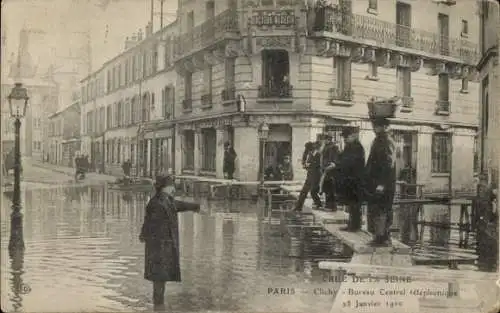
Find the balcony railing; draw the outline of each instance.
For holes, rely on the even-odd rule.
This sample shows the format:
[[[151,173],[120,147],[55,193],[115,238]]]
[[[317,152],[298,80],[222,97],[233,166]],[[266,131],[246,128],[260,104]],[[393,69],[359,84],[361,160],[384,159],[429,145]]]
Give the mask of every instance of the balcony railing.
[[[331,100],[344,101],[349,102],[353,100],[354,98],[354,91],[351,89],[345,89],[331,88],[330,91],[330,96]]]
[[[443,36],[436,32],[431,32],[417,29],[380,20],[374,17],[355,14],[346,15],[342,15],[334,9],[328,8],[321,11],[316,11],[313,28],[313,31],[325,31],[336,32],[356,38],[375,41],[379,45],[391,45],[423,51],[434,54],[458,58],[471,64],[475,64],[479,57],[478,46],[472,42],[462,39],[455,39]]]
[[[239,32],[239,26],[237,12],[231,9],[228,9],[215,17],[210,19],[198,26],[194,28],[189,32],[185,34],[182,34],[175,39],[174,44],[174,53],[177,58],[194,50],[200,50],[210,45],[223,38],[228,33],[235,33]]]
[[[259,86],[258,91],[258,97],[261,98],[291,98],[292,96],[292,92],[293,86],[288,83],[280,83],[282,84],[273,85],[269,85]]]
[[[192,111],[192,99],[184,99],[182,102],[182,107],[184,112],[188,112]]]
[[[437,100],[436,103],[436,114],[444,115],[448,115],[450,112],[450,101],[446,100]]]
[[[208,107],[212,106],[212,94],[205,94],[201,96],[201,103],[203,107]]]
[[[234,100],[236,99],[235,87],[231,87],[223,90],[222,90],[221,94],[221,98],[223,102]]]

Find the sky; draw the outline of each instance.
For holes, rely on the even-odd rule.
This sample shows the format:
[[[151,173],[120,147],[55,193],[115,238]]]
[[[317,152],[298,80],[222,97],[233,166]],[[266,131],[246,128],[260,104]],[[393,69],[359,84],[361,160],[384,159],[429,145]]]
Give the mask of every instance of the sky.
[[[40,69],[47,68],[50,63],[55,63],[62,67],[71,67],[71,56],[78,56],[87,51],[88,33],[90,37],[92,56],[92,71],[96,70],[107,60],[123,51],[125,38],[140,29],[144,30],[150,18],[151,0],[2,0],[2,30],[6,36],[6,62],[10,59],[11,53],[17,53],[19,41],[19,31],[24,27],[30,29],[30,53]],[[177,0],[166,0],[164,4],[164,10],[168,15],[164,15],[164,25],[168,21],[172,21],[177,7]],[[155,10],[155,30],[159,27],[160,0],[154,0]],[[2,65],[2,71],[7,70]]]

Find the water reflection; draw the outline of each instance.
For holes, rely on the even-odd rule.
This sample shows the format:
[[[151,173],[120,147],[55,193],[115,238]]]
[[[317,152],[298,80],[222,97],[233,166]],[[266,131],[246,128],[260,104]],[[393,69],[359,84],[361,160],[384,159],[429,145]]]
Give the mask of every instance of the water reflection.
[[[23,197],[26,252],[12,255],[10,262],[5,258],[10,227],[8,219],[2,218],[1,257],[2,302],[6,310],[41,311],[119,311],[124,310],[143,311],[151,309],[152,285],[143,279],[144,247],[137,239],[142,225],[145,205],[150,193],[134,193],[109,190],[106,186],[94,187],[82,187],[27,190]],[[166,301],[171,309],[178,312],[213,310],[242,311],[293,311],[324,312],[330,309],[332,299],[308,297],[272,297],[267,295],[267,289],[272,284],[294,287],[302,285],[314,266],[316,258],[329,258],[333,253],[324,248],[322,255],[311,256],[318,248],[322,239],[306,228],[293,233],[286,227],[262,222],[260,208],[252,202],[210,202],[198,198],[203,207],[200,214],[188,212],[179,215],[180,232],[182,284],[167,284]],[[292,252],[292,241],[302,241],[297,253]],[[22,292],[27,280],[31,289],[29,293]],[[1,217],[6,217],[10,208],[4,206]]]

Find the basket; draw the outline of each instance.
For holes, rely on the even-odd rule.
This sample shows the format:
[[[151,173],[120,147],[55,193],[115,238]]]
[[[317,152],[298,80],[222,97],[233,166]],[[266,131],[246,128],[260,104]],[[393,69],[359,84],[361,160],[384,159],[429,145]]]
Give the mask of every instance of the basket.
[[[395,98],[390,99],[378,100],[373,99],[367,103],[368,107],[369,113],[370,118],[394,118],[398,104]]]

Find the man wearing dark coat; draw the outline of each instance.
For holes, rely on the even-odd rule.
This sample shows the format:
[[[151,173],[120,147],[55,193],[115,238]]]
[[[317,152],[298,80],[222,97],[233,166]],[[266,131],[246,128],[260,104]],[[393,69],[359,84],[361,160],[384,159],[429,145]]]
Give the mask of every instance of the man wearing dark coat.
[[[389,122],[387,119],[380,118],[376,119],[372,119],[373,128],[376,136],[372,144],[366,167],[366,190],[368,199],[368,215],[367,217],[368,229],[374,236],[372,244],[378,246],[386,246],[391,244],[390,233],[393,217],[393,212],[392,208],[396,185],[395,150],[395,144],[389,132]]]
[[[319,153],[320,145],[319,141],[313,144],[312,152],[308,155],[307,160],[305,166],[307,170],[306,179],[300,193],[294,209],[296,211],[301,211],[305,200],[309,192],[317,209],[322,207],[321,200],[319,196],[319,182],[321,178],[321,168],[320,151]]]
[[[347,127],[342,130],[342,136],[345,141],[345,145],[344,149],[340,154],[333,170],[333,174],[335,177],[335,183],[337,194],[341,201],[348,206],[349,220],[347,227],[341,230],[356,232],[361,229],[362,212],[361,207],[363,196],[363,183],[365,171],[365,152],[363,147],[358,138],[359,134],[358,129],[353,127]]]
[[[322,138],[321,159],[321,168],[323,179],[320,180],[321,186],[319,186],[320,190],[325,193],[325,209],[333,211],[337,211],[337,205],[336,201],[335,192],[334,176],[332,171],[330,171],[332,165],[336,162],[340,152],[336,144],[332,142],[332,138],[329,134],[324,134],[320,137]]]
[[[233,180],[231,179],[235,178],[233,177],[235,169],[235,161],[237,157],[237,155],[235,151],[230,142],[225,142],[224,145],[224,150],[223,167],[223,171],[225,178]]]
[[[181,282],[178,219],[177,212],[188,210],[195,210],[200,208],[190,208],[187,206],[179,207],[174,199],[175,187],[174,179],[170,176],[161,175],[156,177],[155,187],[156,193],[147,204],[145,216],[139,239],[145,243],[145,267],[144,278],[153,282],[153,300],[155,307],[162,307],[164,303],[165,286],[167,281]]]

